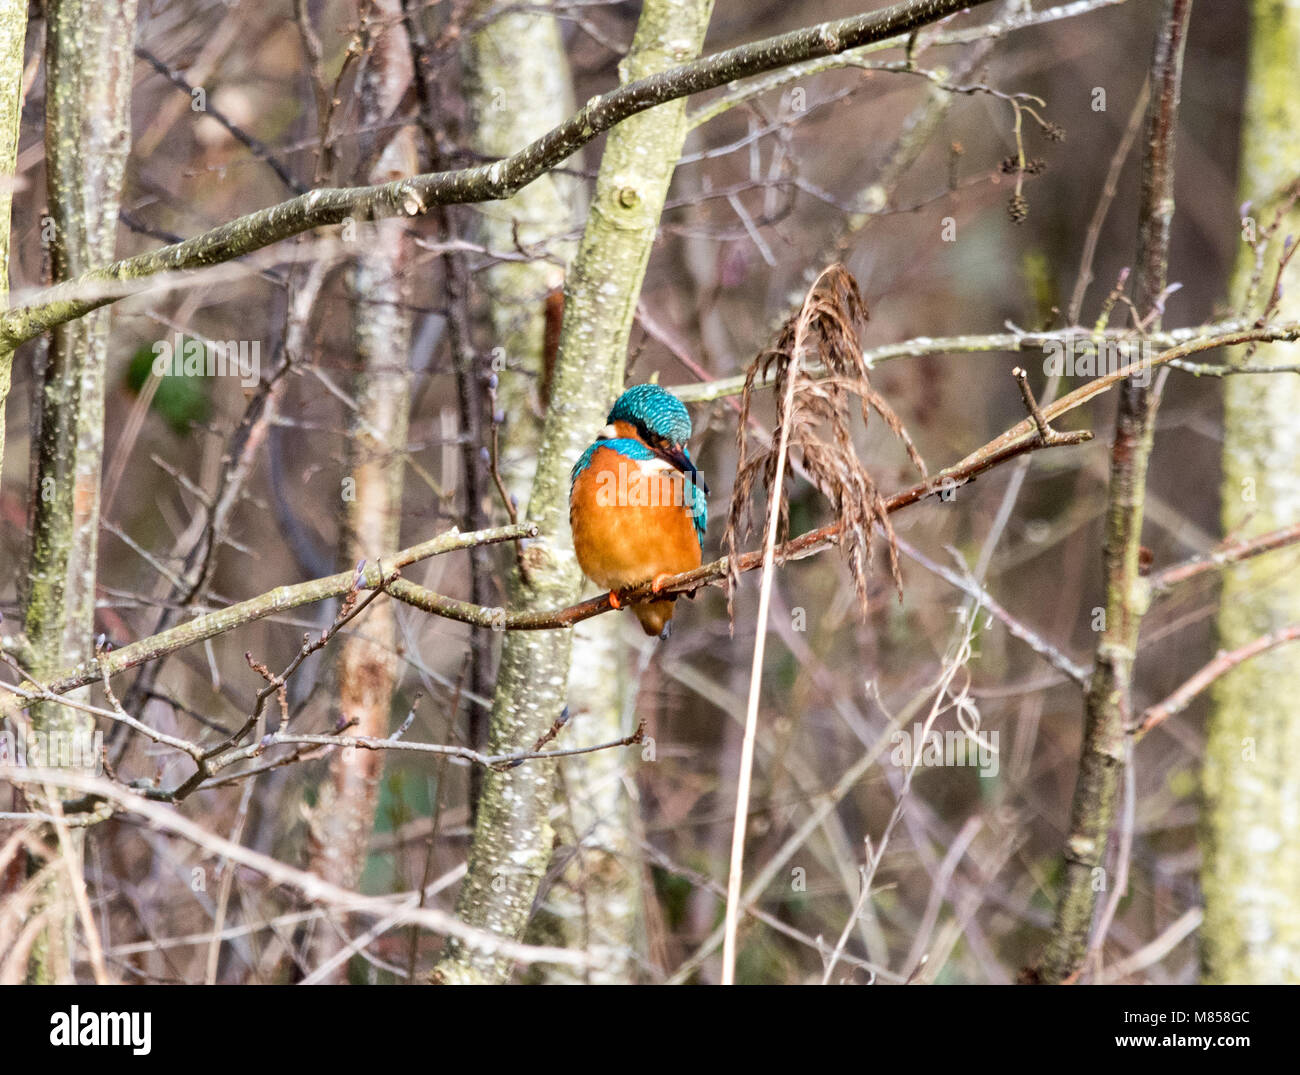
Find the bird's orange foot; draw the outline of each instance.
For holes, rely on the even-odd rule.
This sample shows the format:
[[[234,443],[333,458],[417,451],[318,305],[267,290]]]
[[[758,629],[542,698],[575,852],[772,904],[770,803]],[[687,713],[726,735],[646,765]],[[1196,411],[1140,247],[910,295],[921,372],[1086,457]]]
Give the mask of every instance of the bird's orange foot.
[[[622,608],[621,603],[616,592],[612,589],[609,593],[609,599],[611,607],[616,610]]]
[[[673,577],[671,573],[660,573],[654,577],[651,583],[651,592],[658,593],[672,576]]]

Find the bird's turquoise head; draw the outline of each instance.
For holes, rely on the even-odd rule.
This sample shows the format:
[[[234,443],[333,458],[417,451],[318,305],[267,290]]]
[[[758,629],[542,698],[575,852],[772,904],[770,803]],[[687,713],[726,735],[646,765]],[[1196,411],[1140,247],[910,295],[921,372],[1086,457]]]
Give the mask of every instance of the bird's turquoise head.
[[[690,416],[675,395],[657,385],[634,385],[617,398],[601,437],[634,437],[662,459],[666,459],[681,472],[703,485],[686,444],[690,437]]]
[[[641,439],[653,447],[656,442],[682,448],[689,441],[692,431],[691,419],[684,405],[673,395],[657,384],[641,384],[627,389],[618,399],[609,413],[607,420],[610,424],[625,422],[632,426]]]
[[[691,419],[685,407],[678,398],[656,384],[641,384],[627,389],[616,401],[607,418],[608,424],[601,433],[602,437],[638,438],[658,456],[668,461],[708,492],[708,488],[699,475],[687,447],[692,431]]]

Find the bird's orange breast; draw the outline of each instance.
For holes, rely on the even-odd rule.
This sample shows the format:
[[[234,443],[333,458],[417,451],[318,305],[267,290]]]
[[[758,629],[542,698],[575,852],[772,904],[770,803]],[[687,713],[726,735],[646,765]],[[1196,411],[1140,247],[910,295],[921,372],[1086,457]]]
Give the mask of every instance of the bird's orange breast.
[[[700,566],[702,558],[685,479],[679,471],[629,459],[613,450],[598,446],[587,468],[575,480],[571,495],[570,518],[576,556],[585,575],[598,585],[615,591],[646,582],[662,574],[675,574]]]

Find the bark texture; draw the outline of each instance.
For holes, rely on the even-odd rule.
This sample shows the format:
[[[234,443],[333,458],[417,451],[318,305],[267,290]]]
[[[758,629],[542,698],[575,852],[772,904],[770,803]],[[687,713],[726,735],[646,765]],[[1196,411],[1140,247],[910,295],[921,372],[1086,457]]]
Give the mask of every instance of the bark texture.
[[[524,553],[528,577],[512,581],[513,606],[536,609],[574,600],[580,581],[567,524],[568,470],[603,421],[609,405],[622,386],[626,344],[659,216],[686,131],[684,104],[675,102],[634,118],[610,133],[582,243],[566,285],[564,322],[527,518],[538,525],[542,536]],[[554,762],[490,773],[484,782],[467,875],[458,898],[457,914],[468,923],[517,939],[526,928],[543,874],[551,859]],[[490,753],[530,746],[553,725],[565,705],[572,644],[570,632],[508,633],[504,644],[490,729]],[[705,0],[647,0],[631,50],[620,69],[624,82],[681,64],[699,53],[713,4]],[[494,982],[508,977],[510,961],[451,942],[435,976],[445,982]]]
[[[1084,740],[1065,851],[1065,879],[1041,972],[1050,983],[1076,980],[1084,966],[1098,894],[1107,887],[1097,882],[1104,877],[1109,835],[1116,817],[1116,793],[1125,758],[1126,738],[1132,715],[1131,695],[1141,623],[1150,601],[1147,583],[1139,568],[1148,465],[1154,438],[1158,391],[1131,378],[1122,385],[1111,452],[1104,561],[1106,583],[1105,618],[1085,705]],[[1183,56],[1192,0],[1164,0],[1151,67],[1152,96],[1147,115],[1140,204],[1137,268],[1134,284],[1135,307],[1143,319],[1155,312],[1151,328],[1160,329],[1158,309],[1166,286],[1169,232],[1174,210],[1174,150]]]
[[[1206,913],[1202,930],[1205,980],[1218,983],[1300,983],[1300,755],[1300,663],[1293,648],[1281,647],[1247,661],[1217,681],[1213,691],[1204,777],[1206,803],[1202,876]],[[1222,531],[1246,538],[1300,520],[1300,383],[1294,376],[1238,376],[1225,378]],[[1272,224],[1300,174],[1300,73],[1300,4],[1257,0],[1252,5],[1252,36],[1243,125],[1239,197],[1247,204],[1242,238],[1252,223],[1259,233]],[[1291,549],[1244,561],[1226,570],[1217,625],[1221,649],[1233,650],[1300,619],[1300,553]],[[1292,204],[1270,241],[1264,263],[1262,303],[1274,278],[1285,237],[1300,235],[1300,212]],[[1258,350],[1254,361],[1267,364],[1300,363],[1300,344],[1278,344]],[[1288,320],[1300,314],[1294,262],[1284,285],[1277,316]],[[1255,266],[1254,250],[1243,241],[1233,290],[1240,303]]]
[[[15,0],[0,7],[0,302],[7,306],[9,285],[9,257],[13,184],[16,179],[16,160],[22,101],[22,82],[24,67],[24,49],[27,21],[27,4]],[[3,470],[5,439],[5,404],[11,384],[13,349],[0,344],[0,474]]]
[[[358,224],[359,251],[352,273],[355,362],[349,432],[345,453],[349,483],[342,492],[341,564],[372,563],[399,546],[404,466],[410,405],[409,358],[412,322],[405,279],[412,241],[404,221],[391,219]],[[369,6],[366,64],[361,80],[361,130],[376,133],[365,175],[369,183],[380,183],[411,173],[419,166],[414,127],[385,128],[412,82],[413,66],[400,0],[374,0]],[[311,816],[311,870],[331,883],[352,890],[360,881],[374,824],[385,755],[383,751],[341,750],[331,758],[329,776]],[[339,720],[351,723],[351,735],[387,737],[397,673],[397,626],[393,601],[374,602],[341,645],[336,671]],[[328,961],[341,947],[341,935],[326,922],[315,937],[313,966]],[[346,962],[339,962],[329,977],[337,982],[346,978]]]
[[[538,255],[529,261],[498,261],[478,276],[487,293],[494,372],[498,372],[497,404],[504,421],[500,429],[500,471],[508,494],[525,503],[533,476],[555,350],[547,353],[548,298],[563,285],[574,244],[565,237],[577,229],[580,191],[571,178],[552,172],[510,199],[480,207],[478,238],[490,251],[508,251],[518,245]],[[593,942],[625,952],[641,931],[641,882],[633,832],[633,801],[624,783],[629,753],[608,750],[563,761],[556,803],[560,840],[573,856],[545,898],[545,934],[552,943],[586,950]],[[469,39],[466,60],[475,149],[486,156],[504,156],[561,123],[572,108],[571,75],[556,18],[539,10],[496,16]],[[621,738],[626,686],[627,652],[615,617],[591,619],[575,629],[569,688],[571,719],[565,741],[577,747]],[[598,977],[605,982],[631,981],[632,961],[619,959]],[[547,967],[547,981],[573,981],[571,967]],[[477,20],[500,5],[485,1],[472,14]]]
[[[527,500],[540,442],[543,399],[546,299],[551,290],[562,287],[576,245],[565,236],[577,230],[580,190],[574,178],[551,172],[508,199],[477,206],[477,238],[489,251],[506,253],[522,247],[539,255],[529,260],[500,260],[476,276],[487,294],[493,371],[498,374],[497,399],[505,418],[501,428],[500,470],[508,491],[522,504]],[[467,98],[472,112],[472,148],[487,157],[504,157],[560,125],[573,108],[571,74],[555,17],[545,12],[549,1],[524,11],[495,16],[468,38],[465,56]],[[503,5],[495,0],[484,0],[471,11],[470,23],[478,23]]]
[[[34,442],[37,455],[27,578],[23,593],[24,630],[31,645],[34,675],[43,679],[66,664],[86,659],[92,651],[101,470],[103,457],[104,392],[110,313],[101,310],[55,328],[40,386],[39,425]],[[72,279],[114,258],[119,199],[130,140],[129,112],[136,5],[133,0],[107,4],[92,0],[53,0],[47,9],[46,88],[46,154],[49,210],[55,232],[50,252],[55,282]],[[34,731],[70,737],[91,727],[86,715],[58,704],[44,703],[30,708]],[[30,975],[37,981],[61,980],[69,974],[70,943],[41,941],[34,949]],[[58,927],[70,938],[72,915],[64,913]]]

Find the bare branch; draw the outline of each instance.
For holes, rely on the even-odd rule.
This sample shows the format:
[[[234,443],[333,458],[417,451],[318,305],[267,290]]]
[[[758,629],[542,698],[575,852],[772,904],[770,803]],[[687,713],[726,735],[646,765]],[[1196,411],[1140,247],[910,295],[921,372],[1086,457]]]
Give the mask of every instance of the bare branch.
[[[489,953],[526,962],[552,962],[575,966],[590,966],[599,960],[596,954],[567,949],[522,944],[489,932],[469,927],[452,915],[436,909],[415,907],[411,897],[377,897],[346,890],[202,828],[167,805],[153,802],[110,781],[67,769],[41,769],[0,765],[0,780],[18,784],[47,784],[100,797],[166,831],[188,840],[210,855],[219,856],[258,872],[273,883],[293,889],[309,902],[330,904],[340,912],[376,917],[394,915],[394,924],[413,924],[442,935],[458,938],[464,945]]]
[[[419,216],[438,206],[506,199],[624,119],[662,104],[795,63],[836,54],[873,42],[895,37],[989,0],[907,0],[884,10],[809,27],[728,50],[629,83],[590,100],[575,116],[517,153],[500,161],[460,170],[420,175],[376,186],[314,190],[296,198],[233,220],[191,239],[111,264],[60,286],[42,291],[28,304],[11,310],[0,319],[0,341],[11,348],[54,327],[145,288],[153,273],[202,267],[239,257],[310,229],[341,223],[346,217],[367,220],[396,216]],[[87,285],[98,292],[87,296]]]
[[[1249,659],[1282,645],[1300,640],[1300,622],[1284,627],[1235,650],[1217,653],[1216,657],[1162,701],[1146,709],[1133,732],[1139,740],[1155,727],[1184,710],[1194,699],[1217,679]]]

